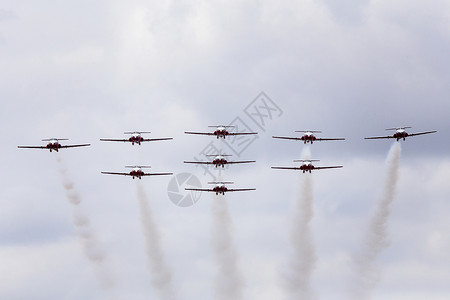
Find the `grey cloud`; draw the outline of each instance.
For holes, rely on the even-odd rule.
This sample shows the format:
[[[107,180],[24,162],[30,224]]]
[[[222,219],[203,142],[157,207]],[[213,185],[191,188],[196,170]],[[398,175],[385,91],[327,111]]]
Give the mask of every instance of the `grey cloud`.
[[[0,192],[4,203],[26,201],[21,189],[35,193],[42,209],[68,215],[57,202],[65,196],[58,181],[54,158],[48,151],[17,149],[16,145],[40,143],[40,139],[52,136],[69,137],[71,142],[92,142],[91,148],[60,152],[69,164],[95,227],[110,246],[112,262],[120,275],[121,295],[130,295],[131,291],[147,296],[154,291],[146,284],[145,256],[141,251],[137,208],[130,204],[134,186],[125,178],[105,178],[99,171],[141,162],[163,171],[203,173],[197,169],[184,166],[182,162],[198,154],[211,140],[206,137],[186,137],[184,130],[203,130],[208,125],[231,122],[263,90],[285,112],[267,128],[242,156],[246,159],[257,159],[255,166],[225,170],[230,179],[256,187],[255,196],[231,195],[227,198],[236,228],[236,245],[239,250],[242,271],[248,285],[244,292],[249,298],[274,299],[280,292],[279,287],[255,281],[274,277],[262,265],[252,266],[251,261],[268,261],[273,269],[283,257],[288,238],[283,224],[295,191],[291,173],[275,173],[268,167],[300,158],[303,144],[289,141],[274,141],[272,135],[294,135],[294,130],[313,129],[323,130],[323,136],[347,137],[346,142],[314,143],[311,155],[322,162],[344,164],[342,171],[314,174],[316,215],[312,225],[319,261],[314,285],[322,298],[336,299],[340,291],[324,273],[338,251],[343,257],[356,243],[357,228],[362,224],[373,199],[367,196],[380,190],[375,179],[392,141],[364,141],[365,136],[383,134],[386,127],[409,125],[415,131],[437,129],[437,134],[412,138],[403,143],[402,165],[425,177],[400,177],[399,201],[392,214],[400,211],[421,217],[422,224],[403,215],[394,219],[411,230],[420,227],[423,236],[435,230],[430,219],[444,220],[446,183],[433,176],[437,169],[442,179],[447,177],[450,95],[448,70],[448,28],[443,25],[443,2],[435,1],[417,7],[400,1],[372,1],[362,7],[338,7],[329,2],[303,1],[298,3],[252,2],[229,4],[194,2],[182,5],[177,2],[116,2],[104,1],[89,9],[78,2],[56,6],[49,2],[18,4],[12,8],[20,18],[17,22],[2,22],[2,33],[8,43],[1,46],[0,63],[6,67],[0,70],[2,155],[0,162],[5,171]],[[178,294],[194,300],[212,293],[210,278],[213,274],[207,223],[209,201],[204,196],[195,207],[184,210],[174,206],[166,197],[166,180],[142,180],[156,201],[154,210],[166,242],[170,241],[165,258],[173,265],[174,283]],[[151,136],[175,136],[171,142],[133,147],[127,144],[104,144],[97,140],[102,137],[121,137],[124,130],[152,130]],[[82,294],[71,298],[101,298],[92,286],[83,281],[76,285]],[[52,269],[41,274],[42,280],[75,288]],[[400,261],[399,254],[404,250],[394,242],[387,255],[401,266],[411,261]],[[391,293],[385,284],[397,283],[389,270],[378,291],[383,296]],[[25,295],[21,288],[2,289],[0,295]],[[29,267],[22,266],[24,272],[37,269],[39,259],[33,255]],[[48,240],[43,233],[28,243],[48,245]],[[50,288],[48,284],[35,291],[36,298],[44,298]],[[13,231],[2,233],[6,244],[14,245]],[[416,244],[399,230],[397,235],[405,238],[405,247]],[[25,251],[7,257],[17,261],[28,255]],[[409,192],[412,186],[424,197],[433,199],[426,201]],[[11,219],[21,220],[22,214],[9,209]],[[78,274],[89,273],[79,265],[70,269]],[[429,285],[425,283],[414,291],[424,294]],[[18,278],[20,288],[30,282],[28,278]],[[37,223],[46,213],[35,211]],[[124,239],[132,246],[126,248],[118,241]],[[433,260],[426,266],[441,266]],[[272,227],[260,225],[268,219]],[[68,227],[61,221],[53,226]],[[250,277],[254,269],[262,273]]]
[[[14,20],[19,18],[18,17],[15,12],[10,10],[0,9],[0,21],[10,20]]]

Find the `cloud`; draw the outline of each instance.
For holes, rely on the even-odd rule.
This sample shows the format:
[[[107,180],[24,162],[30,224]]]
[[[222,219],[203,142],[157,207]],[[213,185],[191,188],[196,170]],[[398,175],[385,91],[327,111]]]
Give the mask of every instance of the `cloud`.
[[[125,299],[148,298],[154,292],[148,285],[137,207],[133,205],[134,185],[127,179],[102,176],[100,171],[140,162],[152,165],[155,170],[200,173],[202,183],[208,180],[197,168],[185,166],[182,162],[198,154],[211,140],[206,137],[187,137],[184,130],[201,130],[210,124],[228,122],[244,114],[243,109],[263,90],[284,111],[244,154],[246,160],[256,158],[257,163],[244,167],[228,168],[225,176],[240,185],[258,188],[253,195],[229,195],[230,214],[236,227],[235,241],[247,286],[242,291],[247,298],[270,299],[279,298],[282,292],[276,282],[277,268],[289,247],[285,219],[290,213],[290,201],[295,199],[295,173],[273,171],[268,167],[297,159],[303,145],[292,141],[274,141],[270,135],[291,135],[294,130],[313,129],[323,130],[323,136],[344,136],[346,142],[314,143],[313,155],[324,163],[344,164],[343,170],[314,173],[315,215],[312,225],[318,260],[312,283],[321,298],[340,299],[346,279],[337,272],[358,244],[358,228],[364,224],[372,203],[363,196],[379,191],[379,176],[390,141],[365,141],[362,137],[385,133],[383,128],[406,125],[413,126],[412,131],[438,129],[438,134],[412,138],[403,143],[398,196],[392,210],[392,243],[379,259],[384,275],[376,292],[386,300],[407,292],[394,270],[424,269],[427,273],[416,275],[414,293],[434,299],[447,294],[443,261],[448,261],[447,242],[442,236],[442,228],[447,228],[449,142],[444,138],[450,131],[448,119],[450,87],[448,68],[449,29],[447,25],[448,2],[436,0],[425,3],[379,0],[351,6],[349,0],[338,7],[329,1],[305,1],[293,3],[257,2],[144,2],[123,3],[117,1],[49,3],[15,2],[5,10],[19,17],[15,21],[2,19],[0,69],[2,154],[0,162],[4,169],[0,194],[7,217],[1,224],[20,224],[14,229],[3,225],[1,250],[24,246],[20,252],[5,251],[1,258],[12,262],[28,261],[15,272],[35,272],[37,263],[48,257],[36,248],[50,246],[59,253],[74,257],[59,241],[71,234],[67,222],[57,216],[67,214],[63,190],[54,171],[54,157],[47,151],[16,149],[16,145],[40,143],[40,139],[53,136],[68,137],[74,142],[92,142],[89,149],[66,149],[60,153],[74,176],[96,229],[111,251],[109,256],[117,274],[118,292]],[[142,182],[151,193],[159,223],[167,244],[165,256],[173,267],[174,285],[183,299],[197,299],[213,293],[209,278],[214,275],[208,225],[209,200],[203,197],[194,207],[184,209],[174,206],[166,196],[167,179],[151,179]],[[56,267],[39,273],[44,284],[33,289],[35,299],[61,298],[48,283],[74,289],[66,278],[79,273],[78,294],[67,297],[100,299],[99,292],[82,275],[90,273],[89,266],[75,263],[68,265],[65,278]],[[99,143],[99,137],[121,137],[123,130],[152,130],[151,136],[175,136],[173,141],[133,147],[127,144]],[[21,287],[33,284],[30,276],[17,278],[17,284],[0,288],[0,298],[28,295]],[[24,232],[37,233],[31,241]],[[435,286],[426,278],[438,278]],[[419,266],[413,264],[415,258],[423,263]],[[31,205],[29,211],[19,203]],[[52,231],[47,226],[62,228]]]
[[[14,20],[19,18],[18,17],[15,12],[10,10],[0,9],[0,21],[10,20]]]

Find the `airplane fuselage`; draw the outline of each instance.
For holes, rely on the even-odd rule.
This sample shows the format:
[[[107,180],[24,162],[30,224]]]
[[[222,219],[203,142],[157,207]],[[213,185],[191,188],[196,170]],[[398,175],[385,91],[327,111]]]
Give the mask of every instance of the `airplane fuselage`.
[[[227,186],[226,188],[224,185],[219,185],[215,186],[212,190],[216,193],[216,195],[220,194],[224,195],[227,190]]]
[[[216,129],[213,133],[217,138],[217,139],[222,138],[226,139],[224,138],[230,133],[224,128],[220,128]]]
[[[315,168],[314,165],[310,164],[312,163],[307,163],[305,164],[304,164],[300,166],[300,170],[304,171],[302,172],[304,173],[309,171],[310,174],[312,169],[313,170]]]
[[[133,146],[136,142],[139,146],[141,143],[144,139],[140,134],[139,134],[135,135],[132,135],[129,139],[129,140],[132,144]]]
[[[61,144],[57,141],[50,141],[46,146],[50,151],[51,153],[54,149],[57,153],[60,147],[61,149]]]
[[[144,175],[144,172],[140,169],[134,169],[129,173],[130,175],[131,177],[132,175],[133,180],[136,176],[139,180],[140,179],[142,178],[140,177]]]
[[[221,156],[216,156],[218,157],[214,158],[212,162],[215,166],[215,167],[222,166],[222,169],[226,163],[227,164],[228,161],[224,158]]]
[[[312,144],[314,143],[312,142],[316,140],[316,137],[312,134],[308,134],[308,133],[304,135],[301,138],[301,140],[303,140],[305,144],[309,142]]]
[[[398,142],[401,139],[405,140],[405,139],[408,135],[408,133],[404,130],[398,130],[393,134],[393,138],[397,139]]]

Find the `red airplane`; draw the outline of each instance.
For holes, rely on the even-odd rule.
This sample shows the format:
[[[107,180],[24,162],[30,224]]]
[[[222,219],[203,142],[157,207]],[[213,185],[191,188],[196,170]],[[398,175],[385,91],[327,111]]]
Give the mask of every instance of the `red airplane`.
[[[200,161],[184,161],[184,163],[198,164],[215,165],[216,169],[218,166],[222,166],[222,168],[223,168],[225,164],[235,164],[248,163],[252,163],[256,161],[228,161],[225,157],[231,156],[232,155],[220,154],[218,155],[205,155],[209,157],[214,157],[212,161],[208,162]]]
[[[316,133],[321,133],[321,131],[307,130],[305,131],[294,131],[296,132],[300,132],[304,133],[304,135],[298,138],[294,137],[289,137],[273,136],[273,138],[284,139],[295,140],[299,140],[304,141],[305,144],[309,142],[310,142],[312,145],[314,141],[321,141],[340,140],[345,140],[345,138],[318,138],[313,134]]]
[[[68,145],[62,145],[58,142],[64,140],[69,140],[67,139],[62,139],[52,138],[50,139],[44,139],[41,141],[48,141],[49,143],[45,146],[18,146],[18,148],[23,148],[42,149],[49,149],[51,153],[54,149],[57,153],[61,148],[68,148],[79,147],[90,146],[90,144],[86,144]]]
[[[145,173],[141,170],[144,168],[150,168],[150,166],[124,166],[127,168],[132,168],[132,171],[128,172],[129,173],[111,172],[100,172],[103,174],[122,175],[128,176],[132,176],[133,180],[136,176],[139,180],[143,176],[148,176],[167,175],[171,175],[174,173]]]
[[[124,132],[124,134],[131,134],[131,137],[127,139],[100,139],[100,141],[107,141],[126,142],[131,142],[133,146],[136,142],[139,145],[141,145],[141,142],[155,141],[166,140],[170,140],[174,138],[158,138],[146,139],[141,136],[141,134],[146,133],[151,133],[149,132],[140,132],[134,131],[136,132]]]
[[[225,126],[222,125],[218,126],[207,126],[210,127],[216,128],[214,132],[184,132],[187,134],[206,135],[213,135],[217,137],[217,139],[222,138],[224,138],[229,135],[229,136],[244,135],[253,135],[258,133],[256,132],[229,132],[228,129],[236,126]]]
[[[274,169],[281,169],[298,170],[302,170],[303,172],[304,173],[309,171],[310,174],[312,170],[326,169],[337,168],[341,168],[344,166],[335,166],[317,167],[312,164],[312,162],[320,161],[318,160],[294,160],[294,162],[302,162],[302,164],[298,167],[271,167]]]
[[[404,130],[412,127],[400,127],[398,128],[389,128],[385,130],[395,130],[395,133],[392,135],[388,136],[368,137],[364,139],[388,139],[393,138],[397,140],[398,141],[401,139],[405,140],[406,138],[407,137],[421,135],[434,133],[438,132],[436,130],[423,132],[409,134]]]
[[[208,184],[215,184],[215,186],[211,189],[191,188],[185,188],[185,190],[196,191],[216,192],[216,195],[220,194],[224,195],[226,191],[227,192],[243,191],[247,191],[256,190],[255,188],[231,189],[228,188],[224,185],[227,184],[233,184],[233,182],[208,182]]]

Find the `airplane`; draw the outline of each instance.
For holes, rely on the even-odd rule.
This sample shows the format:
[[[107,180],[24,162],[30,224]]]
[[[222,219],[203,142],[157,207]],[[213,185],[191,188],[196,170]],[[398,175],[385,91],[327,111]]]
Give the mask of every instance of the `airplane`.
[[[256,132],[230,132],[229,133],[228,128],[232,128],[236,126],[226,126],[220,125],[218,126],[207,126],[210,127],[216,128],[214,132],[184,132],[187,134],[207,135],[214,135],[218,138],[216,139],[223,138],[224,138],[229,135],[231,136],[242,135],[253,135],[258,133]]]
[[[438,132],[436,130],[423,132],[415,133],[407,133],[405,129],[412,128],[407,126],[408,127],[389,128],[385,130],[395,130],[395,134],[387,136],[367,137],[364,139],[388,139],[393,138],[397,140],[398,141],[401,139],[405,140],[406,137],[413,136],[428,134],[434,133]]]
[[[22,148],[41,149],[49,149],[51,153],[54,149],[57,153],[58,152],[60,148],[68,148],[79,147],[90,146],[90,144],[86,144],[66,145],[62,145],[58,142],[60,141],[67,140],[69,139],[63,139],[52,138],[48,139],[42,139],[42,141],[48,141],[47,145],[45,146],[18,146],[18,148]]]
[[[220,154],[218,155],[205,155],[208,157],[214,157],[212,161],[207,162],[201,161],[184,161],[184,163],[198,164],[215,165],[216,169],[218,166],[222,166],[223,169],[224,167],[224,165],[227,164],[235,164],[248,163],[252,163],[256,161],[229,161],[224,157],[228,157],[232,155]]]
[[[132,136],[127,139],[100,139],[100,141],[108,141],[127,142],[131,142],[133,146],[136,142],[139,145],[141,145],[141,142],[154,141],[166,140],[170,140],[174,138],[158,138],[146,139],[141,136],[141,134],[146,133],[151,133],[149,132],[142,131],[144,132],[133,131],[135,132],[124,132],[124,134],[132,134],[130,135]]]
[[[313,160],[307,159],[309,160],[294,160],[294,162],[302,162],[302,164],[298,167],[271,167],[274,169],[281,169],[298,170],[302,170],[303,172],[304,173],[309,171],[310,174],[312,170],[326,169],[337,168],[341,168],[344,166],[335,166],[317,167],[312,164],[312,162],[320,161],[318,160]]]
[[[247,191],[256,190],[255,188],[248,188],[234,189],[230,189],[225,186],[225,184],[233,184],[233,182],[218,182],[212,181],[214,182],[208,182],[208,184],[215,184],[215,186],[211,189],[191,188],[185,188],[185,190],[196,191],[216,192],[216,195],[220,194],[224,195],[226,191],[227,192],[243,191]]]
[[[150,166],[125,166],[125,168],[132,168],[132,171],[128,172],[129,173],[111,172],[100,172],[103,174],[122,175],[128,176],[132,176],[132,177],[134,180],[136,176],[139,180],[143,176],[147,176],[166,175],[171,175],[174,173],[144,173],[142,169],[145,168],[150,168]]]
[[[318,138],[313,134],[316,133],[321,133],[321,131],[313,130],[306,130],[304,131],[294,131],[296,132],[300,132],[304,133],[301,137],[297,138],[295,137],[288,137],[276,136],[272,136],[273,138],[284,139],[296,140],[300,140],[304,141],[304,144],[308,143],[309,141],[312,145],[314,141],[321,141],[340,140],[345,140],[345,138]]]

